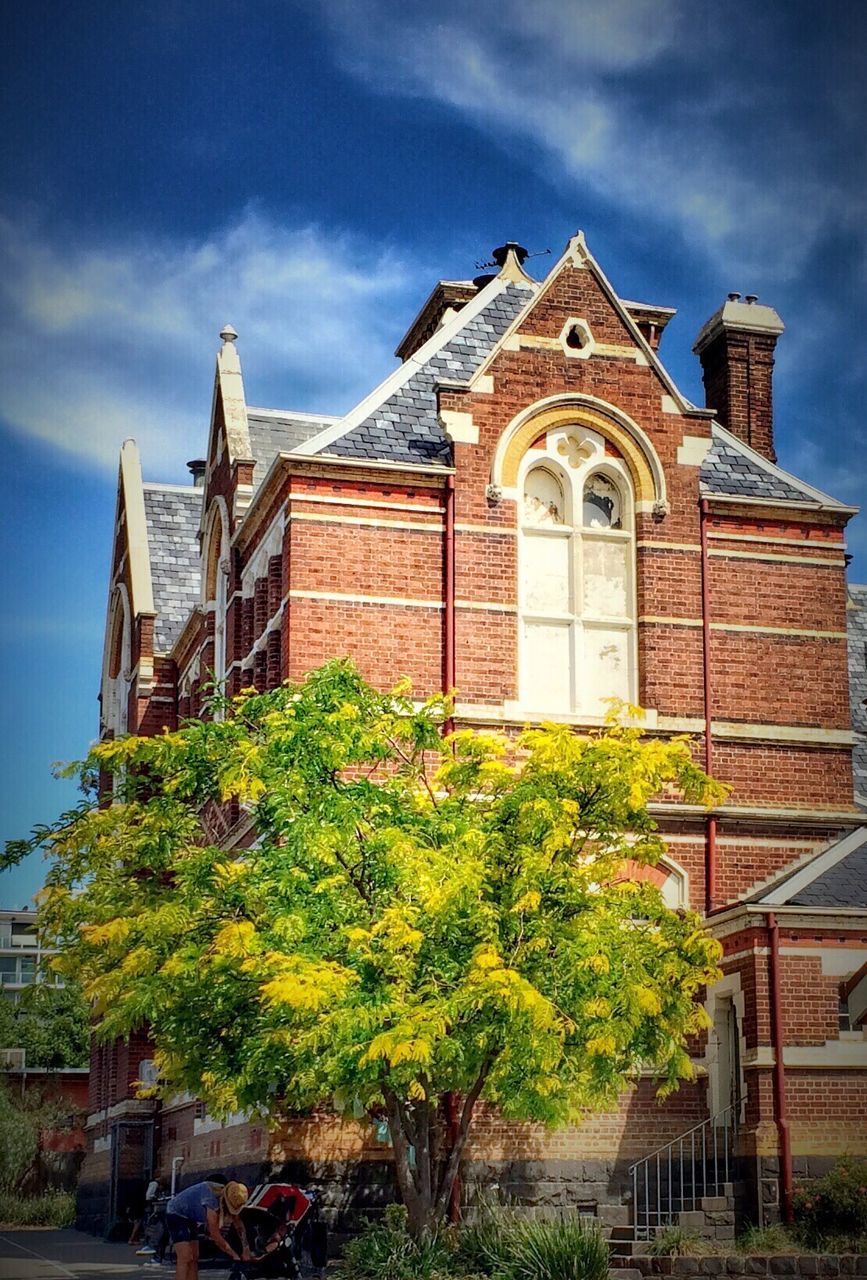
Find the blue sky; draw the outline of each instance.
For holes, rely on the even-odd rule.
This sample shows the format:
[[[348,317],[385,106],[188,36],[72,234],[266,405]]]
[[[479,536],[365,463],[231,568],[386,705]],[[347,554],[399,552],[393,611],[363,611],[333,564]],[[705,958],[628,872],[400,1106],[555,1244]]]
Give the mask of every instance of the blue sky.
[[[0,108],[4,124],[0,170],[0,434],[6,483],[2,515],[0,646],[3,666],[1,837],[17,836],[75,800],[74,790],[51,778],[51,762],[79,756],[94,735],[118,447],[131,434],[140,442],[146,478],[185,481],[184,461],[204,451],[217,335],[227,319],[237,328],[249,403],[330,412],[345,411],[393,367],[393,348],[437,277],[464,277],[507,237],[556,254],[578,226],[622,296],[679,307],[663,341],[662,357],[686,394],[704,402],[691,341],[729,289],[755,293],[779,310],[788,328],[778,347],[775,393],[780,463],[853,505],[865,501],[867,276],[867,7],[846,3],[695,4],[684,0],[403,0],[249,0],[156,0],[148,6],[5,1]],[[38,862],[0,876],[0,904],[19,907],[42,881]],[[863,516],[849,528],[855,580],[867,580],[867,532]]]

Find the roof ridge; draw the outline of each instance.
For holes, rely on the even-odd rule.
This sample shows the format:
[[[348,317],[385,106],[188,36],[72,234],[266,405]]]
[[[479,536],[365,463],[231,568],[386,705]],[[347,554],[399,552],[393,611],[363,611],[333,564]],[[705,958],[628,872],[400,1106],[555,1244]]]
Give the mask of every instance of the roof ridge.
[[[341,414],[327,414],[309,411],[297,410],[287,410],[268,408],[257,406],[247,406],[247,416],[262,416],[267,417],[309,420],[313,421],[334,422],[340,420]]]
[[[314,456],[338,441],[364,422],[387,400],[398,391],[473,320],[513,282],[504,280],[498,275],[479,291],[477,295],[440,328],[415,352],[396,368],[342,418],[306,442],[297,452],[303,455]]]

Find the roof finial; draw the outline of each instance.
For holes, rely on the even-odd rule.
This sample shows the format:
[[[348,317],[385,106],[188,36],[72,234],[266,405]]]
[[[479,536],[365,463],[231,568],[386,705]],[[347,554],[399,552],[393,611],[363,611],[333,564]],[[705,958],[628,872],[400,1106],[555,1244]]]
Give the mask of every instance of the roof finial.
[[[229,343],[233,343],[237,339],[238,335],[232,325],[227,323],[220,332],[220,337],[224,344]]]

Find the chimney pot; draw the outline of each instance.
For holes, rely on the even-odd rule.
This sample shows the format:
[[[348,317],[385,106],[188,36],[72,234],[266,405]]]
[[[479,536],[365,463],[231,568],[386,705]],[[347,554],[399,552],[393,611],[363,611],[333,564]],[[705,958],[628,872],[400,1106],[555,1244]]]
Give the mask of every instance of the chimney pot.
[[[203,488],[207,466],[207,461],[204,459],[196,459],[186,462],[192,477],[195,488]]]
[[[742,295],[738,292],[729,292],[726,298],[730,301],[739,301]]]
[[[745,296],[745,302],[749,305],[755,304],[758,300],[758,295],[753,294],[749,294]]]

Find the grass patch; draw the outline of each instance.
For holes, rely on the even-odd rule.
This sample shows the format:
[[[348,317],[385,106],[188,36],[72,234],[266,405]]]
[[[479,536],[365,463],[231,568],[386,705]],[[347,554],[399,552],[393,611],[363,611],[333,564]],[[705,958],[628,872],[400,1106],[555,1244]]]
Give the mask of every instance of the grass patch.
[[[34,1197],[24,1197],[6,1193],[0,1193],[0,1227],[18,1227],[41,1226],[58,1228],[69,1225],[75,1220],[75,1196],[69,1192],[50,1192]]]

